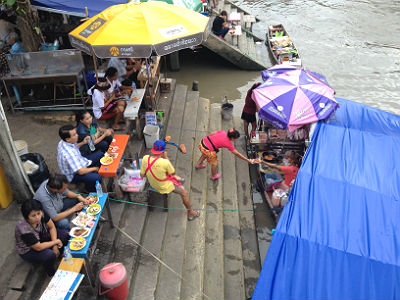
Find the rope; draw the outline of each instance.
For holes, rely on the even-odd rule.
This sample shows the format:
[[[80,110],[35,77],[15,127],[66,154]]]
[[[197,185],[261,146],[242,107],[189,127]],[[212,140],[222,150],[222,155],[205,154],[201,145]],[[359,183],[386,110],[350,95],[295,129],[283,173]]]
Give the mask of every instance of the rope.
[[[132,237],[127,233],[116,225],[114,225],[115,228],[138,246],[144,250],[148,253],[156,260],[174,274],[182,281],[187,283],[190,285],[192,285],[192,283],[183,278],[180,274],[173,269],[160,259],[150,251],[138,242]],[[205,298],[210,299],[202,290],[201,292],[202,294]],[[100,218],[104,219],[103,217]]]

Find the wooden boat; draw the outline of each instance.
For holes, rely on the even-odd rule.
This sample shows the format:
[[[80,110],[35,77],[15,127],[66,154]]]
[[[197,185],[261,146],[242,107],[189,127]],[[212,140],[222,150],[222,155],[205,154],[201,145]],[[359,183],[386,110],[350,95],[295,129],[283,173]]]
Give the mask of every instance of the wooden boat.
[[[288,64],[297,67],[301,67],[302,63],[297,50],[282,24],[269,25],[268,31],[266,35],[266,43],[276,64]]]

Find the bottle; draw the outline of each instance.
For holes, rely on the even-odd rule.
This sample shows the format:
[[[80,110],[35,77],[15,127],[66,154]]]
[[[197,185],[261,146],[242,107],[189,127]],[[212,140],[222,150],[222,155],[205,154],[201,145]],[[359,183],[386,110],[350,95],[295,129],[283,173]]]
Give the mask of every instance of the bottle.
[[[96,191],[98,198],[101,198],[103,195],[101,184],[100,185],[99,181],[96,181]]]
[[[91,137],[89,137],[88,141],[88,145],[90,149],[92,152],[95,151],[95,147],[93,141]]]
[[[68,264],[72,265],[73,263],[73,258],[70,251],[68,247],[65,247],[64,252],[64,257],[66,258],[64,258],[67,263]]]

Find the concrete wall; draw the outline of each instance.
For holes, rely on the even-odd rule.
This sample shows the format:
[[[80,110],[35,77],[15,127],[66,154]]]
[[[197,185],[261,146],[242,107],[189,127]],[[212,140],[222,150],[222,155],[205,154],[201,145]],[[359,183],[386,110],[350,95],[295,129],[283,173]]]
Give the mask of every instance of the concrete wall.
[[[23,169],[22,164],[19,158],[11,135],[3,107],[0,101],[0,163],[6,175],[9,184],[12,190],[14,199],[20,203],[32,197],[33,191],[28,178],[24,170]]]

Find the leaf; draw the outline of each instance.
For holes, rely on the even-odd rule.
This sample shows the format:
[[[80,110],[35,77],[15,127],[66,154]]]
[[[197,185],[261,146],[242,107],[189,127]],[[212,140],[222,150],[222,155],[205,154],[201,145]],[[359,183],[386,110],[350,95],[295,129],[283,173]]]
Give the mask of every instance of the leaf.
[[[16,0],[7,0],[6,5],[9,7],[11,7],[15,4]]]
[[[25,15],[25,12],[22,8],[18,7],[17,6],[16,13],[21,15]]]
[[[37,35],[40,35],[41,31],[39,27],[35,26],[34,29]]]

